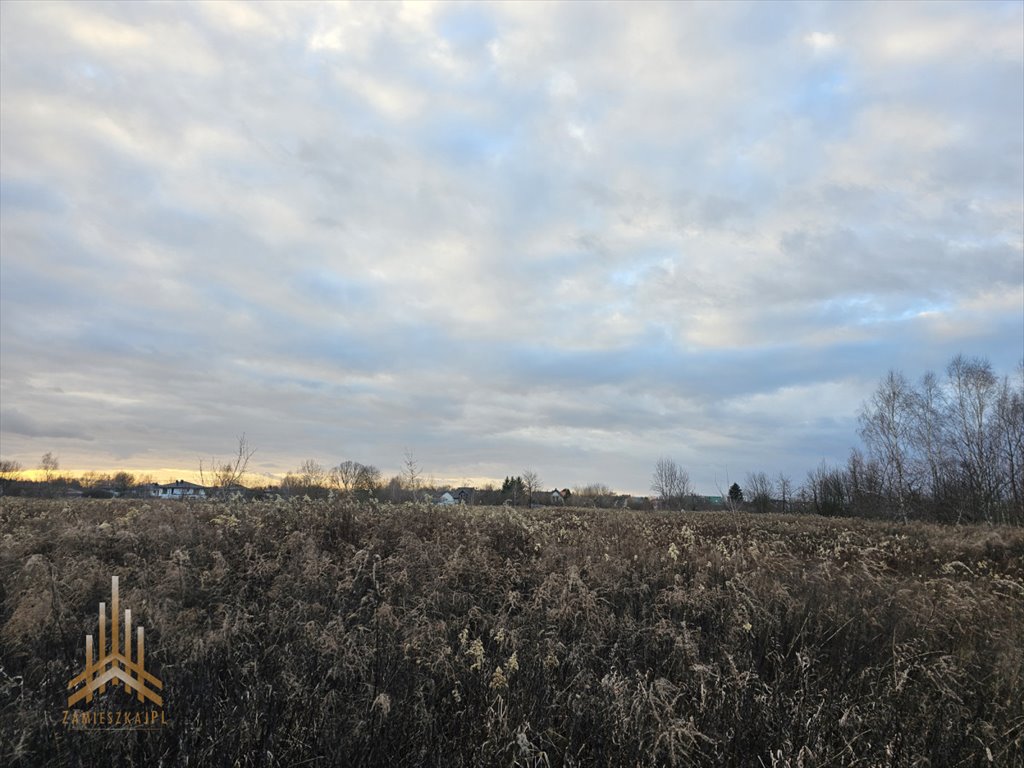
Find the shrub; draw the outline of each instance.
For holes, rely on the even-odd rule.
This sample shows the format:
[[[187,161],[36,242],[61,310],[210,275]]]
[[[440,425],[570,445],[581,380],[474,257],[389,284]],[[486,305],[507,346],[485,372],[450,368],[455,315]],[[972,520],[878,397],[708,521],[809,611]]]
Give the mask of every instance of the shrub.
[[[1024,740],[1024,531],[1008,528],[958,528],[765,514],[496,509],[306,500],[191,504],[151,501],[4,499],[0,505],[0,763],[7,765],[478,766],[1020,765]],[[95,631],[96,611],[115,573],[121,577],[122,600],[146,628],[147,658],[164,683],[169,723],[156,733],[66,732],[60,722],[68,681],[83,665],[83,634]]]

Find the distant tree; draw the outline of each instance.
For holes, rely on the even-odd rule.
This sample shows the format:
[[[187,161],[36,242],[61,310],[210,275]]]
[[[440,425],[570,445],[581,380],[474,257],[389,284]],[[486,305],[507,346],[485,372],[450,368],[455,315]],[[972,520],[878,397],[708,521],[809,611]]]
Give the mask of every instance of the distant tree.
[[[403,480],[406,487],[415,496],[420,483],[420,478],[422,471],[414,455],[410,450],[406,450],[404,456],[402,475]]]
[[[44,482],[51,483],[54,479],[56,473],[59,469],[59,460],[50,452],[46,452],[41,458],[39,469],[43,471],[44,475]]]
[[[296,471],[287,473],[281,483],[281,488],[285,495],[292,496],[307,496],[311,498],[324,498],[327,494],[328,473],[320,463],[313,459],[306,459]]]
[[[308,488],[319,488],[324,486],[327,478],[327,472],[320,463],[313,459],[306,459],[299,468],[299,474],[302,484]]]
[[[287,472],[282,480],[280,484],[280,488],[284,496],[288,497],[295,496],[301,496],[305,494],[306,488],[303,483],[300,476],[291,472]]]
[[[592,483],[584,486],[575,486],[572,492],[576,496],[592,497],[601,496],[610,496],[615,495],[613,490],[607,485],[603,483]]]
[[[850,501],[847,475],[840,468],[830,467],[823,461],[817,469],[810,471],[801,492],[807,502],[815,513],[826,516],[842,516],[848,514]]]
[[[111,489],[122,495],[131,490],[136,484],[136,479],[132,473],[125,471],[119,471],[112,476],[110,483]]]
[[[663,457],[657,460],[652,478],[651,489],[660,498],[662,502],[670,505],[679,504],[687,497],[693,495],[693,489],[687,472],[671,458]]]
[[[9,488],[14,482],[22,470],[22,466],[19,462],[12,460],[0,460],[0,493],[7,493]]]
[[[734,482],[730,487],[728,491],[728,498],[731,504],[741,504],[744,500],[744,495],[740,486]]]
[[[382,481],[382,473],[376,466],[370,465],[359,465],[359,467],[354,485],[354,490],[363,492],[372,493],[376,492],[381,487]]]
[[[954,492],[956,469],[951,455],[947,423],[948,404],[942,381],[934,372],[928,371],[922,377],[915,392],[913,403],[913,421],[911,440],[915,450],[916,473],[921,490],[930,496],[934,515],[946,518],[948,509],[955,506]],[[880,499],[884,489],[879,489]]]
[[[749,500],[753,506],[754,510],[760,513],[766,513],[770,511],[774,494],[774,486],[770,478],[763,472],[757,472],[753,473],[748,473],[746,481],[749,494]]]
[[[328,472],[327,481],[330,487],[344,494],[348,494],[357,492],[370,493],[376,492],[382,485],[382,475],[379,469],[372,465],[365,465],[356,461],[346,460],[334,467]]]
[[[385,487],[385,496],[392,502],[398,502],[402,500],[403,494],[403,479],[399,474],[391,477]]]
[[[222,490],[228,489],[232,486],[241,485],[247,471],[248,463],[257,450],[250,445],[244,432],[238,439],[237,453],[230,460],[222,461],[212,457],[207,465],[200,459],[199,470],[200,478],[203,485]]]
[[[1004,479],[998,458],[998,449],[990,423],[995,410],[998,393],[998,381],[988,361],[980,358],[969,359],[958,354],[947,367],[949,415],[949,433],[952,439],[952,449],[963,474],[964,502],[961,507],[961,515],[970,519],[979,513],[986,522],[994,522],[994,513]]]
[[[517,476],[515,477],[506,477],[503,483],[501,491],[503,499],[510,501],[513,506],[516,506],[525,495],[523,479]]]
[[[573,505],[579,506],[596,507],[608,507],[612,505],[612,500],[616,495],[614,489],[603,483],[593,483],[581,486],[575,486],[572,490]]]
[[[1009,377],[1005,377],[1000,385],[995,405],[995,414],[993,422],[995,449],[1008,479],[1010,503],[1017,521],[1024,522],[1024,360],[1018,368],[1019,382],[1019,389],[1011,384]]]
[[[538,493],[542,487],[542,481],[537,472],[531,469],[527,469],[523,471],[521,478],[523,490],[527,501],[527,506],[532,506],[534,494]]]
[[[12,479],[21,472],[23,468],[21,464],[14,460],[0,460],[0,479]]]
[[[894,502],[893,514],[906,521],[908,499],[913,489],[911,466],[911,446],[915,400],[913,390],[901,373],[891,370],[879,384],[871,399],[863,408],[859,417],[859,433],[867,446],[870,456],[877,460],[882,470],[886,493]]]
[[[329,481],[332,488],[342,492],[349,492],[354,490],[355,485],[361,465],[356,461],[346,460],[331,469],[329,473]]]
[[[881,469],[877,460],[866,456],[855,447],[850,453],[845,474],[849,513],[857,516],[878,517],[885,512],[885,492]]]
[[[886,514],[906,521],[913,514],[946,521],[1024,522],[1024,474],[1021,459],[1024,448],[1024,371],[1018,383],[997,376],[988,360],[957,355],[951,360],[943,379],[928,371],[916,386],[909,384],[900,372],[890,370],[859,414],[860,432],[868,456],[851,455],[846,478],[845,497],[848,510],[857,514]]]
[[[487,482],[476,489],[473,498],[474,504],[478,506],[492,506],[501,504],[502,498],[500,487],[496,486],[493,482]]]
[[[783,512],[787,512],[792,494],[792,480],[785,474],[780,472],[776,480],[776,485]]]

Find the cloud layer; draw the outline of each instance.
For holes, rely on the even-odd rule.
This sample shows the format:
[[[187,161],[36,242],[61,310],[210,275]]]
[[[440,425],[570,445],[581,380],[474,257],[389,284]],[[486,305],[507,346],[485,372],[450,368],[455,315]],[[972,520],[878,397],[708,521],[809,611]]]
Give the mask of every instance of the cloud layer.
[[[855,411],[887,368],[918,375],[960,351],[986,355],[1005,373],[1024,355],[1024,19],[1020,3],[864,4],[215,4],[6,3],[0,9],[0,306],[3,455],[31,466],[49,449],[68,467],[196,467],[198,456],[229,452],[243,430],[257,447],[260,471],[283,472],[310,456],[330,465],[348,457],[395,470],[407,448],[438,478],[502,477],[531,466],[559,486],[596,481],[643,493],[658,455],[679,459],[705,492],[755,469],[798,477],[822,459],[841,459],[855,441]]]

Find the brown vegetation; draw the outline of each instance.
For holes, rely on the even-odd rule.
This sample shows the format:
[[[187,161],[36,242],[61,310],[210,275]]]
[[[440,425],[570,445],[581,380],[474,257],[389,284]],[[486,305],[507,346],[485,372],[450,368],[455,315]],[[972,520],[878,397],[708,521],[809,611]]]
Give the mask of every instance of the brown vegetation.
[[[1024,766],[1024,530],[999,527],[950,527],[780,515],[402,506],[314,501],[180,503],[0,499],[0,765],[398,766],[954,766]],[[66,683],[83,665],[83,643],[115,573],[121,577],[121,600],[146,627],[147,659],[164,683],[169,723],[157,732],[68,732],[61,725]]]

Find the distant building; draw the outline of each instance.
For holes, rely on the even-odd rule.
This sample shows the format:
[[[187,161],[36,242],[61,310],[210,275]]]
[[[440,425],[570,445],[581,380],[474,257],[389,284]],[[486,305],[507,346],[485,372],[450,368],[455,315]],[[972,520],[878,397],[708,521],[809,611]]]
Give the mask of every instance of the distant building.
[[[158,498],[173,499],[196,498],[206,498],[208,489],[203,486],[179,479],[174,483],[157,485],[158,493]]]
[[[451,493],[456,502],[462,504],[473,504],[475,499],[475,488],[469,487],[460,487],[451,492]]]
[[[436,499],[436,503],[444,505],[464,504],[469,505],[474,504],[476,490],[471,487],[461,487],[456,489],[447,491],[443,493]]]
[[[531,507],[543,506],[562,505],[566,502],[562,492],[557,489],[550,491],[538,491],[533,493],[531,497]]]

